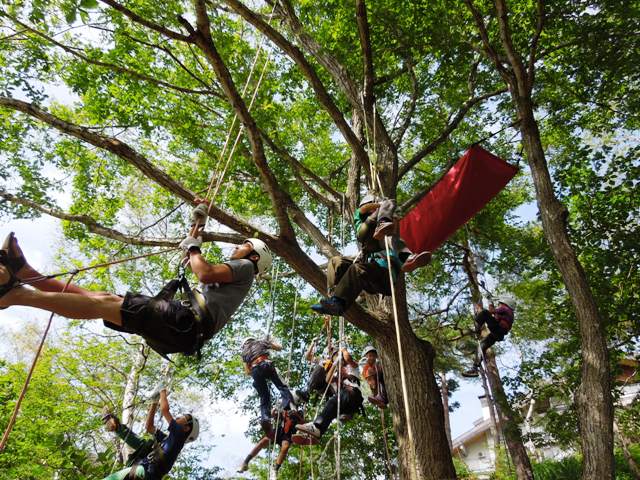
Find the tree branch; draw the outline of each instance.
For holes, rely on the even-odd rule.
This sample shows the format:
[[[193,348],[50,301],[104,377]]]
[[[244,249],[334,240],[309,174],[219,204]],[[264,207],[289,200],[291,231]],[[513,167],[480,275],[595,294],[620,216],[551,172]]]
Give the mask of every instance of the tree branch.
[[[416,108],[419,90],[417,78],[412,64],[407,63],[407,69],[409,73],[411,81],[411,96],[408,102],[409,106],[403,122],[397,131],[394,140],[394,144],[398,149],[406,132],[410,125]]]
[[[300,49],[291,43],[255,13],[238,0],[224,0],[235,12],[263,33],[294,61],[313,89],[319,102],[327,112],[349,145],[361,162],[369,164],[368,156],[362,144],[346,121],[342,113],[338,108],[328,92],[314,68],[306,58]]]
[[[176,32],[154,22],[148,20],[122,5],[113,0],[100,0],[101,2],[106,4],[124,15],[134,22],[144,26],[161,34],[169,38],[189,43],[193,42],[192,35],[183,35],[182,33]]]
[[[507,8],[504,0],[495,0],[495,4],[497,12],[499,30],[503,46],[510,64],[517,83],[515,86],[521,91],[520,96],[525,94],[522,89],[527,88],[528,82],[526,70],[519,55],[515,50],[512,39],[507,16]]]
[[[405,164],[400,168],[399,175],[399,180],[418,163],[425,157],[434,151],[444,142],[460,123],[471,108],[477,104],[487,99],[501,94],[506,92],[507,88],[502,88],[470,99],[465,102],[451,121],[435,140],[420,150]]]
[[[363,76],[364,80],[363,95],[363,107],[366,118],[371,118],[373,112],[374,96],[373,98],[374,71],[370,35],[365,0],[356,0],[356,17],[363,60]]]
[[[80,223],[86,226],[89,232],[129,245],[163,247],[174,247],[178,245],[183,237],[173,239],[147,238],[142,238],[136,235],[132,235],[104,226],[88,215],[79,215],[69,214],[56,208],[49,208],[31,200],[19,197],[0,189],[0,197],[12,203],[24,206],[44,214],[63,220],[73,222]],[[216,241],[234,244],[240,244],[246,237],[235,233],[215,232],[203,232],[202,236],[204,242],[209,242]]]
[[[51,114],[32,104],[7,97],[0,96],[0,106],[21,112],[39,120],[60,131],[116,155],[139,170],[143,175],[163,188],[191,204],[196,195],[181,184],[156,167],[145,157],[127,144],[115,138],[106,136],[92,131],[87,128],[73,124]],[[249,237],[258,235],[264,240],[273,241],[273,237],[258,228],[235,217],[212,205],[210,209],[210,216],[230,228]]]
[[[530,53],[528,63],[528,76],[529,80],[528,87],[528,91],[532,92],[535,76],[535,64],[538,45],[540,37],[544,27],[545,21],[544,3],[543,0],[537,0],[536,4],[537,6],[537,15],[536,30],[532,40]]]
[[[69,46],[61,43],[49,36],[25,24],[18,19],[3,12],[0,12],[0,16],[5,16],[28,31],[42,38],[66,52],[76,57],[89,64],[107,68],[113,71],[125,74],[137,79],[147,81],[154,84],[184,93],[203,95],[214,95],[220,97],[219,93],[212,90],[207,86],[208,90],[196,90],[175,85],[167,82],[119,65],[89,58],[78,48]]]

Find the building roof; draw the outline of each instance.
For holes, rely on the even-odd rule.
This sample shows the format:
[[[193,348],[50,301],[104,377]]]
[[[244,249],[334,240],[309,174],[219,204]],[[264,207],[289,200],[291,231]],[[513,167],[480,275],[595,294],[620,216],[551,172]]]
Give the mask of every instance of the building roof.
[[[481,436],[486,432],[490,430],[491,424],[491,419],[483,419],[478,422],[473,428],[452,440],[452,445],[454,451],[462,445],[467,443]]]

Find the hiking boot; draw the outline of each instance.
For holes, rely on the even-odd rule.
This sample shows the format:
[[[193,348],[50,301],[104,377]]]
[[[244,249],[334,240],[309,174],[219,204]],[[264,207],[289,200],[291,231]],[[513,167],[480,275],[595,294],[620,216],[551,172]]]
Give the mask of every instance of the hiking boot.
[[[116,430],[119,426],[120,422],[117,416],[112,413],[105,407],[103,410],[103,414],[101,418],[106,427],[107,431],[112,432]]]
[[[379,223],[376,229],[373,234],[373,238],[376,240],[383,240],[385,236],[388,236],[392,234],[395,226],[393,222],[389,221],[384,221]]]
[[[309,400],[309,395],[308,391],[304,390],[295,390],[294,395],[293,393],[294,403],[297,405],[301,405],[308,402]]]
[[[479,376],[479,372],[477,367],[476,366],[472,367],[472,368],[461,373],[462,376],[466,378],[476,378]]]
[[[369,402],[373,404],[379,408],[383,409],[387,408],[387,404],[384,400],[380,395],[375,395],[377,396],[369,396],[368,398]]]
[[[345,310],[344,305],[345,301],[340,298],[335,296],[333,296],[327,299],[321,299],[319,303],[311,305],[312,310],[317,313],[334,316],[342,316]]]
[[[320,431],[313,422],[309,422],[304,424],[296,425],[296,430],[307,434],[314,438],[318,439],[320,438],[322,434]]]
[[[401,269],[403,272],[408,273],[418,268],[423,267],[430,263],[432,256],[430,252],[425,251],[409,256],[402,266]]]
[[[241,473],[246,472],[249,468],[249,466],[247,462],[243,462],[239,467],[238,466],[237,473]]]
[[[292,442],[297,445],[302,446],[309,446],[316,445],[320,442],[318,439],[307,434],[308,433],[298,432],[300,433],[293,434],[291,438]]]
[[[26,264],[26,260],[15,236],[14,232],[10,232],[5,239],[0,249],[1,254],[5,259],[4,263],[15,274]]]
[[[352,419],[354,415],[350,414],[341,414],[339,417],[339,421],[343,423],[344,423]]]

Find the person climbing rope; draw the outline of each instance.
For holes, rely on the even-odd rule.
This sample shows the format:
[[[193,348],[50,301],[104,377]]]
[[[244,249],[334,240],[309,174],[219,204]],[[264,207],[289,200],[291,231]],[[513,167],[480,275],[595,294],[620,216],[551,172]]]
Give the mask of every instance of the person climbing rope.
[[[474,307],[476,314],[474,318],[475,333],[480,339],[484,325],[486,325],[489,331],[480,341],[481,356],[484,357],[487,350],[493,346],[497,341],[503,341],[505,337],[511,329],[514,321],[515,300],[510,297],[504,297],[498,301],[498,306],[496,309],[493,303],[489,304],[488,310],[483,308],[481,304],[475,304]],[[482,359],[478,353],[476,352],[472,368],[462,373],[463,376],[470,378],[479,376],[478,370]]]
[[[307,349],[305,354],[305,358],[313,367],[306,385],[303,389],[299,389],[295,391],[296,399],[302,402],[308,402],[312,391],[322,395],[325,390],[328,386],[326,379],[327,372],[329,371],[333,363],[333,359],[337,354],[337,349],[330,340],[328,345],[324,350],[320,356],[315,355],[317,347],[317,339],[314,338]]]
[[[287,411],[293,402],[293,398],[288,386],[283,383],[279,376],[275,366],[270,358],[269,350],[281,351],[283,347],[269,339],[258,340],[252,337],[248,337],[241,342],[241,357],[244,364],[245,372],[253,378],[253,384],[260,398],[260,424],[266,436],[272,439],[274,434],[272,429],[270,412],[271,410],[271,394],[267,380],[271,381],[280,392],[282,408]]]
[[[362,370],[362,376],[367,382],[373,394],[373,396],[368,397],[369,402],[380,408],[386,408],[388,405],[388,401],[384,379],[383,371],[381,362],[379,360],[377,350],[372,346],[367,346],[363,351],[362,356],[366,360]]]
[[[431,259],[431,253],[426,251],[414,254],[406,245],[404,241],[398,236],[398,225],[394,218],[394,214],[396,207],[396,201],[391,199],[377,198],[375,194],[369,192],[361,201],[354,215],[354,222],[356,234],[362,257],[385,251],[384,236],[390,236],[392,248],[396,251],[402,264],[400,268],[403,272],[408,273],[429,263]]]
[[[0,250],[0,308],[16,305],[32,306],[74,319],[103,319],[107,328],[127,333],[137,334],[145,339],[149,346],[162,355],[179,352],[187,355],[198,354],[202,345],[224,327],[247,295],[256,274],[265,272],[271,266],[272,256],[265,242],[255,238],[247,239],[233,250],[228,261],[220,264],[209,264],[200,252],[201,237],[188,236],[179,244],[188,256],[191,269],[204,287],[202,293],[191,291],[185,279],[171,281],[154,297],[128,292],[124,297],[110,293],[90,291],[72,283],[68,285],[60,281],[41,274],[28,264],[15,236],[11,232]],[[188,289],[189,301],[182,302],[172,299],[180,287]],[[24,281],[36,289],[26,288],[20,283]],[[201,205],[205,204],[205,200],[195,199]]]
[[[387,220],[395,208],[395,200],[385,200],[376,203],[374,195],[367,195],[363,199],[354,217],[358,240],[361,247],[360,253],[354,258],[339,256],[335,256],[330,259],[327,266],[327,290],[333,293],[329,298],[322,299],[310,308],[317,313],[340,316],[346,312],[363,290],[371,294],[382,294],[386,296],[391,294],[386,247],[384,243],[373,237],[381,231],[389,233]],[[423,252],[414,256],[397,235],[392,235],[389,254],[393,279],[396,280],[401,271],[409,271],[427,264],[431,258],[430,252]],[[382,221],[374,233],[372,227]]]
[[[280,450],[273,467],[270,477],[275,477],[277,473],[286,459],[292,440],[296,425],[305,421],[301,412],[293,409],[283,410],[274,407],[271,412],[271,416],[277,422],[277,428],[275,432],[275,443],[280,446]],[[258,455],[261,450],[268,447],[272,440],[266,434],[257,443],[238,468],[237,472],[241,473],[248,470],[250,461]]]
[[[161,480],[164,475],[168,474],[185,444],[195,441],[199,434],[199,422],[191,413],[174,418],[171,414],[166,389],[162,389],[159,393],[159,403],[155,401],[151,404],[146,421],[146,431],[155,438],[151,441],[147,441],[139,437],[124,425],[112,414],[108,414],[103,417],[108,431],[113,431],[131,447],[136,450],[127,458],[127,468],[111,474],[102,480],[125,480],[129,479],[152,480]],[[168,422],[168,434],[154,427],[154,418],[158,405],[163,418]]]
[[[346,421],[351,419],[355,413],[362,410],[363,398],[360,389],[360,376],[358,364],[352,358],[347,349],[341,349],[342,361],[334,360],[333,365],[327,376],[327,383],[331,383],[334,393],[327,401],[321,413],[311,422],[295,426],[299,433],[292,438],[295,444],[305,444],[309,441],[308,437],[319,439],[327,431],[332,421],[338,417],[338,394],[340,405],[340,421]],[[339,363],[343,364],[340,372],[337,367]],[[340,381],[340,388],[337,387]]]

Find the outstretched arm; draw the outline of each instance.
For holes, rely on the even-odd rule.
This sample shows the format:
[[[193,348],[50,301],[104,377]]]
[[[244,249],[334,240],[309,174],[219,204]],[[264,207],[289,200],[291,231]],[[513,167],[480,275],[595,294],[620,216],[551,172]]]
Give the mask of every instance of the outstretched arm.
[[[156,428],[154,424],[155,415],[158,407],[158,402],[154,402],[150,405],[146,420],[145,425],[146,432],[153,435],[156,431]]]
[[[169,405],[167,397],[167,393],[166,389],[162,389],[160,393],[160,400],[159,405],[161,413],[164,419],[170,424],[174,419],[171,414],[169,409]]]

